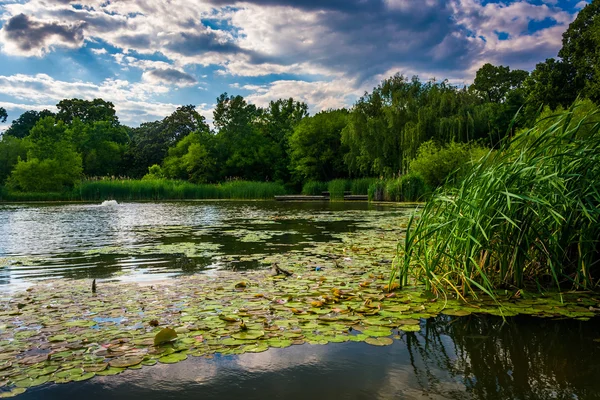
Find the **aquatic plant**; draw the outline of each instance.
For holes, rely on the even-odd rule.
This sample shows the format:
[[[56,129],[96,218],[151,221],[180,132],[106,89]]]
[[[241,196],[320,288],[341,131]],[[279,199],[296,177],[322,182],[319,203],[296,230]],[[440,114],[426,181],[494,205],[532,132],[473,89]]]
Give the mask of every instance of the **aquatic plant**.
[[[328,190],[330,194],[330,198],[333,200],[344,200],[344,191],[349,191],[351,188],[351,181],[344,179],[336,179],[328,182]]]
[[[426,205],[420,216],[411,219],[404,244],[399,246],[400,260],[394,269],[402,284],[407,285],[410,275],[433,291],[450,289],[462,295],[484,291],[492,295],[496,288],[506,287],[515,289],[533,286],[541,290],[550,286],[558,288],[598,289],[600,251],[600,124],[593,120],[598,114],[598,109],[579,118],[573,118],[574,108],[539,123],[533,128],[518,135],[502,150],[488,153],[471,171],[457,188],[440,189]]]

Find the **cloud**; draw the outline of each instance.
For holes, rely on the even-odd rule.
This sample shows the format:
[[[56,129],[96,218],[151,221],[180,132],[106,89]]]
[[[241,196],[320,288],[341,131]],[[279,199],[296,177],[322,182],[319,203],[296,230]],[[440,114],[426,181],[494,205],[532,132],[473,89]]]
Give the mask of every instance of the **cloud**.
[[[179,86],[190,86],[194,85],[197,81],[194,77],[184,72],[171,68],[165,69],[157,69],[145,72],[143,75],[143,79],[148,82],[154,83],[167,84],[171,84]]]
[[[117,114],[123,123],[135,125],[144,122],[161,119],[173,112],[180,104],[158,102],[155,97],[169,92],[169,87],[161,84],[140,82],[136,83],[131,83],[125,80],[107,79],[98,84],[91,82],[83,82],[79,81],[71,82],[57,80],[46,74],[29,75],[21,74],[6,76],[0,75],[0,93],[15,99],[12,103],[23,102],[28,103],[13,107],[18,109],[22,105],[27,109],[48,108],[48,104],[57,103],[64,98],[80,98],[90,100],[97,98],[102,98],[115,104]],[[206,117],[213,117],[210,108],[206,105],[202,105],[198,111]]]
[[[64,24],[54,21],[37,21],[24,14],[19,14],[9,19],[0,32],[3,40],[3,45],[8,52],[15,54],[31,56],[41,56],[52,49],[55,46],[61,46],[74,48],[82,46],[83,40],[83,28],[84,24]]]

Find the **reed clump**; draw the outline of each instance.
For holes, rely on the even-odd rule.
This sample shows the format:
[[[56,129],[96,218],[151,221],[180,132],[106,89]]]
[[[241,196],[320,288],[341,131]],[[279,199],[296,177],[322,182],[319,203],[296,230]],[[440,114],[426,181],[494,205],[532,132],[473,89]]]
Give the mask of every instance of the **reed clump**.
[[[396,275],[405,286],[411,276],[435,292],[451,290],[462,296],[483,291],[492,295],[498,288],[572,289],[598,289],[600,274],[600,129],[598,108],[579,117],[573,108],[543,120],[530,130],[520,133],[502,150],[487,153],[470,171],[457,187],[440,189],[424,207],[419,217],[411,218],[404,243],[399,245],[399,263],[395,265],[392,280]]]

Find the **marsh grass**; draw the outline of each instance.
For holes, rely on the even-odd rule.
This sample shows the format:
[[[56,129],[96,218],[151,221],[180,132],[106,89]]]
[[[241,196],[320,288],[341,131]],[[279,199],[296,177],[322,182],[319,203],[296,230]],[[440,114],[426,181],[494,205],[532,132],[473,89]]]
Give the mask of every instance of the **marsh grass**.
[[[303,185],[301,194],[306,195],[320,195],[324,192],[327,191],[327,182],[313,181],[308,181]]]
[[[0,194],[0,200],[7,201],[89,201],[118,200],[125,201],[148,200],[217,199],[271,199],[276,195],[286,194],[286,190],[281,184],[270,182],[260,182],[232,181],[221,184],[193,184],[188,182],[164,179],[136,180],[122,179],[107,179],[105,180],[92,180],[82,181],[71,191],[60,193],[22,193],[3,190]]]
[[[453,291],[462,296],[483,291],[494,296],[495,289],[531,287],[540,290],[551,288],[598,289],[600,274],[600,127],[597,110],[579,118],[573,118],[574,108],[537,124],[533,129],[517,135],[505,149],[488,153],[473,168],[456,188],[440,189],[425,206],[419,217],[410,218],[404,245],[399,245],[399,263],[395,265],[392,280],[396,275],[405,286],[411,277],[426,284],[432,292]]]

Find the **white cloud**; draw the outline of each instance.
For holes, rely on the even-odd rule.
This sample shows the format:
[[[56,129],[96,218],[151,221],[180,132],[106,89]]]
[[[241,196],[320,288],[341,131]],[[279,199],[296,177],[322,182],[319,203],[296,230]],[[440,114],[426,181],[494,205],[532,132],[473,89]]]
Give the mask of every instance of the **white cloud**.
[[[24,103],[6,103],[14,105],[10,108],[33,109],[48,108],[49,103],[57,103],[64,98],[80,98],[89,100],[100,98],[114,103],[117,114],[122,122],[128,124],[134,124],[163,118],[173,112],[180,105],[155,101],[155,96],[169,92],[168,86],[145,83],[131,83],[124,80],[108,79],[98,84],[90,82],[71,82],[56,80],[45,74],[29,75],[17,74],[9,76],[0,76],[0,92]],[[211,110],[205,105],[198,111],[206,117],[211,117]]]

